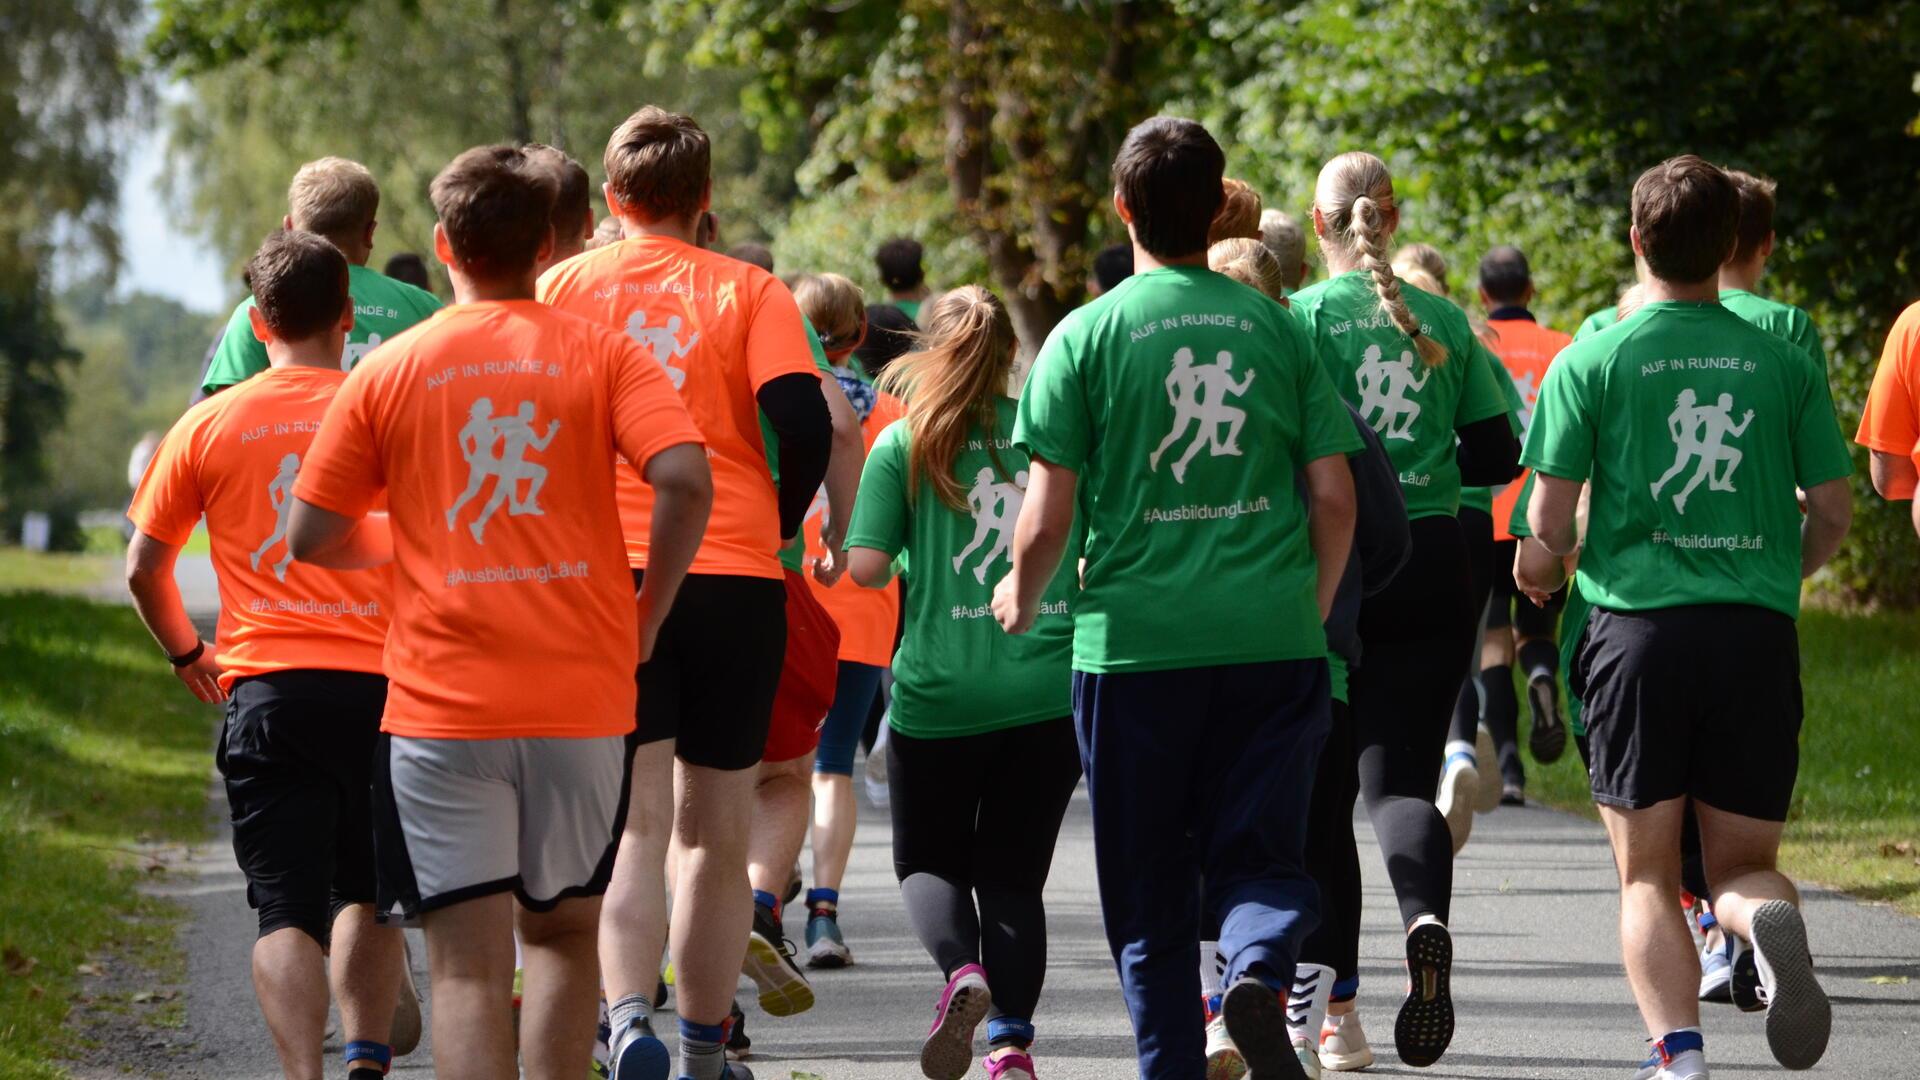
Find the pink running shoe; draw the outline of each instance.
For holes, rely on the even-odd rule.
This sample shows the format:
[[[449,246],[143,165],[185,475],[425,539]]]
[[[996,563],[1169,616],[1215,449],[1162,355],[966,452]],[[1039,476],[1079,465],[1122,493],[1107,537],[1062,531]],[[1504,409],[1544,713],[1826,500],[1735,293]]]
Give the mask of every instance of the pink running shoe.
[[[936,1017],[921,1052],[921,1069],[927,1080],[959,1080],[966,1075],[972,1064],[972,1046],[976,1030],[991,1007],[991,996],[984,969],[979,964],[968,964],[956,972],[949,981],[936,1008]]]
[[[1016,1050],[1003,1054],[990,1054],[983,1062],[990,1080],[1036,1080],[1034,1066],[1031,1058],[1025,1051]]]

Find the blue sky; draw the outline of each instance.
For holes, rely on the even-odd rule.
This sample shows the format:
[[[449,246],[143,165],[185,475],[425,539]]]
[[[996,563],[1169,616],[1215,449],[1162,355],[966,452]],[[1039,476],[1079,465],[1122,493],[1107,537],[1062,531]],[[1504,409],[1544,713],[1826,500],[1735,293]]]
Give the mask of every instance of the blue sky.
[[[224,313],[238,297],[242,287],[205,240],[175,228],[176,215],[166,207],[156,186],[165,162],[165,134],[162,124],[130,125],[138,135],[126,161],[120,200],[120,230],[124,259],[119,286],[124,291],[142,291],[169,297],[194,310],[210,313]]]

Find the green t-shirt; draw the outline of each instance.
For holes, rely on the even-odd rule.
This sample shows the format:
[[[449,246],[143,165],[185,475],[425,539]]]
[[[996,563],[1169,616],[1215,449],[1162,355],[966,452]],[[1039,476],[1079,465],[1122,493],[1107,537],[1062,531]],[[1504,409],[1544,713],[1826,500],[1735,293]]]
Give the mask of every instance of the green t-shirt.
[[[1349,400],[1382,438],[1401,480],[1409,518],[1457,514],[1461,495],[1455,430],[1500,414],[1508,408],[1491,369],[1503,367],[1475,338],[1463,312],[1450,302],[1402,282],[1402,296],[1427,333],[1448,349],[1448,361],[1430,369],[1420,359],[1412,341],[1382,311],[1368,274],[1353,270],[1300,291],[1291,299],[1291,309],[1310,333],[1318,355],[1339,393]]]
[[[813,326],[803,313],[802,319],[809,348],[816,367],[823,377],[833,377],[833,370]],[[763,412],[757,412],[771,475],[777,488],[779,480],[778,446],[774,433]],[[798,573],[803,571],[805,557],[804,530],[780,551],[780,560],[784,568]],[[810,514],[827,512],[824,486],[816,495]]]
[[[1726,308],[1750,323],[1804,348],[1824,372],[1827,364],[1823,341],[1808,315],[1800,308],[1761,297],[1749,291],[1737,289],[1722,289],[1719,295],[1720,301]]]
[[[1852,461],[1838,425],[1824,374],[1803,349],[1747,323],[1718,303],[1648,303],[1613,330],[1568,347],[1550,369],[1539,398],[1522,462],[1553,477],[1592,481],[1588,536],[1578,572],[1583,592],[1597,606],[1617,610],[1643,610],[1708,603],[1749,603],[1797,616],[1800,596],[1801,515],[1795,491],[1849,475]]]
[[[921,309],[925,301],[921,300],[913,300],[895,299],[888,302],[903,312],[918,325]]]
[[[1618,310],[1617,306],[1611,306],[1590,314],[1578,327],[1573,337],[1574,341],[1579,341],[1591,335],[1614,325],[1618,320],[1617,314]]]
[[[1491,365],[1495,381],[1501,390],[1507,405],[1510,428],[1516,439],[1524,439],[1525,432],[1519,419],[1525,408],[1524,398],[1514,381],[1510,371],[1506,367],[1476,336],[1476,343],[1489,354],[1484,360]],[[1503,488],[1481,487],[1464,487],[1461,492],[1460,504],[1462,508],[1472,507],[1491,515],[1493,501],[1496,495]]]
[[[341,370],[349,370],[377,346],[432,315],[442,306],[440,300],[430,293],[360,265],[349,264],[349,291],[355,307],[355,321],[343,347]],[[253,334],[249,314],[255,302],[250,295],[234,309],[205,375],[202,392],[209,395],[248,378],[269,366],[265,345]]]
[[[1087,564],[1075,619],[1074,668],[1086,672],[1148,671],[1324,657],[1326,644],[1316,601],[1317,569],[1295,476],[1308,461],[1358,450],[1362,441],[1315,358],[1311,341],[1277,301],[1205,268],[1179,265],[1136,274],[1059,323],[1039,352],[1020,403],[1013,440],[1027,452],[1078,474],[1077,498],[1087,537],[1080,551]]]
[[[1349,700],[1348,690],[1349,680],[1349,671],[1345,658],[1338,653],[1330,649],[1327,653],[1330,681],[1330,699],[1346,704]]]
[[[893,663],[892,727],[914,738],[961,737],[1070,715],[1075,562],[1066,559],[1045,594],[1032,631],[1016,638],[1002,632],[990,611],[993,590],[1011,568],[1011,541],[1029,477],[1027,456],[1011,444],[1016,405],[1005,399],[997,404],[995,429],[989,433],[975,426],[954,463],[954,475],[967,487],[968,510],[956,511],[938,498],[930,480],[923,479],[917,491],[908,491],[911,432],[907,421],[893,422],[878,437],[865,463],[848,544],[898,556],[904,551],[918,569],[906,594],[905,633]]]

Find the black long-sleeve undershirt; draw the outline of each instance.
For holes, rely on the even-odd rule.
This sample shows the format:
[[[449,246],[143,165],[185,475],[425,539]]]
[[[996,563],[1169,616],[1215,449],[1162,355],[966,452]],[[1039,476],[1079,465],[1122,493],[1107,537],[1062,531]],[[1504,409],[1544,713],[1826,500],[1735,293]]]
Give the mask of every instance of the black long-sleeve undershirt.
[[[774,434],[779,464],[777,494],[782,539],[791,539],[802,527],[808,510],[825,477],[831,453],[833,437],[831,417],[816,374],[793,374],[779,376],[762,385],[755,397]]]
[[[1507,414],[1503,413],[1457,428],[1458,441],[1457,458],[1463,487],[1498,487],[1511,482],[1519,474],[1520,444],[1513,435]]]

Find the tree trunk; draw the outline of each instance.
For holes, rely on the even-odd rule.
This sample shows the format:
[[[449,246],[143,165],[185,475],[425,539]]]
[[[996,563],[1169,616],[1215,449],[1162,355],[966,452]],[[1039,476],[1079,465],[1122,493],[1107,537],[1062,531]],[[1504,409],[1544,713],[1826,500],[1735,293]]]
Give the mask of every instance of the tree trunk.
[[[496,40],[503,54],[508,91],[509,125],[513,142],[523,144],[534,142],[531,99],[531,89],[528,82],[525,59],[521,53],[522,42],[513,25],[511,6],[511,0],[493,0]]]

